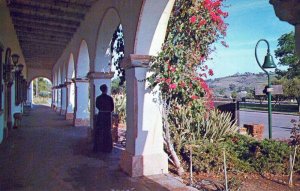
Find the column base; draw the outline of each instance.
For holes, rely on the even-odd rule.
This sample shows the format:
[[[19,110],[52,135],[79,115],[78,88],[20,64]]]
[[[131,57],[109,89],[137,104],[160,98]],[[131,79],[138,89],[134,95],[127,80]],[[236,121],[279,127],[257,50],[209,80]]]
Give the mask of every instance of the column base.
[[[58,113],[62,112],[61,111],[61,108],[60,107],[56,107],[56,110],[54,110]]]
[[[168,158],[166,154],[164,153],[160,153],[148,155],[139,155],[135,156],[125,150],[124,150],[121,155],[120,165],[121,169],[132,177],[155,175],[168,173]]]
[[[61,108],[60,114],[62,115],[66,115],[66,110],[62,109]]]
[[[88,119],[75,119],[74,122],[74,126],[77,127],[83,126],[88,127],[90,126],[90,120]]]
[[[73,120],[74,118],[74,113],[66,113],[65,119],[68,120]]]

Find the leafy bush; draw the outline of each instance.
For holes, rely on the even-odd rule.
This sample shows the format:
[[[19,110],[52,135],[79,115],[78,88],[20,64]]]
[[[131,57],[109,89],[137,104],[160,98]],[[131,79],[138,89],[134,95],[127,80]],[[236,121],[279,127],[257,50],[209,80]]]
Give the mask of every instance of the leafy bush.
[[[266,139],[260,142],[250,137],[237,134],[226,136],[222,141],[215,143],[207,141],[198,142],[193,149],[193,170],[201,172],[219,172],[223,167],[223,148],[226,148],[227,162],[227,167],[229,171],[242,172],[257,172],[263,174],[263,173],[282,174],[287,174],[289,167],[289,156],[291,149],[287,143],[273,140]],[[189,148],[182,148],[181,155],[185,162],[189,163]],[[295,165],[295,171],[300,173],[300,154],[298,154]]]
[[[40,91],[39,94],[40,97],[51,97],[51,92],[44,91]]]

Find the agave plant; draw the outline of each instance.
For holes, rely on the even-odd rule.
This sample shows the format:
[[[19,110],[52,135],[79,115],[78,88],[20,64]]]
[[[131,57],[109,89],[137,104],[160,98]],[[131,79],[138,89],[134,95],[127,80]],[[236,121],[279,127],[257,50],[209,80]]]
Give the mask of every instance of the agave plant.
[[[117,95],[113,95],[114,99],[115,107],[115,113],[118,113],[119,117],[119,122],[121,123],[125,123],[126,117],[126,96],[122,94],[115,94]]]
[[[202,118],[202,119],[198,125],[200,125],[200,128],[203,128],[203,138],[207,139],[211,141],[215,141],[220,139],[225,135],[235,133],[238,129],[238,125],[237,127],[236,122],[231,120],[231,113],[225,112],[221,112],[216,109],[212,109],[214,110],[209,111],[209,116],[208,114],[207,118]]]

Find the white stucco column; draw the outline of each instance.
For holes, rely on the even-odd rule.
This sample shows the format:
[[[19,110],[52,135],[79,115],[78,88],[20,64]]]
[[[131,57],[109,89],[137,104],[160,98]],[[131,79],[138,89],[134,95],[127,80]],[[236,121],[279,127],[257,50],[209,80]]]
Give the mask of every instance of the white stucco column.
[[[66,111],[67,103],[66,104],[67,97],[67,93],[66,95],[67,89],[66,91],[67,87],[66,84],[63,84],[61,90],[61,109],[60,114],[62,115],[66,115]]]
[[[64,118],[67,120],[72,120],[74,119],[74,115],[75,99],[75,83],[71,82],[67,82],[65,83],[66,85],[67,101],[66,117]]]
[[[89,81],[86,79],[76,79],[76,83],[75,81],[76,87],[76,112],[74,122],[74,126],[90,126],[90,120],[89,101]]]
[[[56,91],[54,85],[52,88],[52,109],[54,110],[56,106]]]
[[[114,74],[114,72],[90,72],[88,76],[88,77],[90,80],[90,112],[90,119],[91,119],[95,118],[94,117],[98,112],[98,110],[96,108],[96,104],[95,104],[97,95],[98,96],[101,95],[100,87],[102,84],[106,84],[108,88],[107,94],[110,95],[111,93],[111,79],[113,78]],[[90,120],[90,123],[91,127],[94,127],[94,121],[92,120]]]
[[[32,81],[27,89],[27,104],[29,104],[32,109],[33,94],[33,84]],[[53,99],[52,102],[53,104]]]
[[[56,95],[56,105],[57,103],[56,108],[56,112],[60,113],[61,109],[61,88],[59,85],[57,90],[56,88],[57,95],[56,93],[57,97]]]
[[[126,76],[126,94],[127,102],[126,106],[127,116],[126,122],[127,126],[126,137],[126,150],[122,152],[121,159],[121,168],[131,176],[135,177],[140,176],[152,175],[166,173],[168,172],[168,159],[166,154],[163,149],[163,141],[162,118],[159,101],[158,91],[151,91],[146,87],[148,86],[145,81],[148,69],[149,56],[130,55],[130,59],[127,63]]]

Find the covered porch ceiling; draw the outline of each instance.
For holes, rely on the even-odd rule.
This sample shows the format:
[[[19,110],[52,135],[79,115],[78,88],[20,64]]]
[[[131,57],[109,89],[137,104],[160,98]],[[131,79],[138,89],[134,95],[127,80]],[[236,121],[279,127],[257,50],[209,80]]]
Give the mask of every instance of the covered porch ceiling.
[[[51,69],[58,59],[75,32],[80,25],[80,23],[84,18],[89,9],[96,0],[7,0],[7,4],[21,48],[28,68]]]

